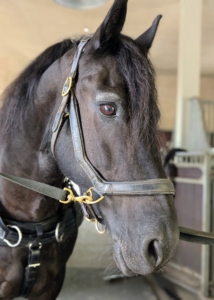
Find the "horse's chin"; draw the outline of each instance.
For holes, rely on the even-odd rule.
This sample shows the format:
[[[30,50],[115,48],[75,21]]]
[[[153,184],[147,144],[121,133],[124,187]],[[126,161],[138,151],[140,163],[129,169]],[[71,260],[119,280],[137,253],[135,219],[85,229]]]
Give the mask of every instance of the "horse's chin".
[[[125,276],[130,277],[136,276],[137,274],[131,270],[127,264],[123,256],[122,251],[121,251],[117,253],[114,253],[114,259],[116,263],[116,264],[119,269]]]

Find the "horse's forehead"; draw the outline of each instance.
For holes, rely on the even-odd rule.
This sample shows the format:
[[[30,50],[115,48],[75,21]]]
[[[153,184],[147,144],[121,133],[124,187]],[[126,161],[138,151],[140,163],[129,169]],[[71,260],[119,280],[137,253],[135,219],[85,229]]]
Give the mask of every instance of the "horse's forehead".
[[[105,57],[102,59],[86,59],[80,66],[79,72],[80,78],[81,78],[88,81],[92,81],[96,84],[104,84],[112,86],[117,85],[121,85],[124,81],[120,72],[119,71],[117,62],[116,58],[112,57]]]

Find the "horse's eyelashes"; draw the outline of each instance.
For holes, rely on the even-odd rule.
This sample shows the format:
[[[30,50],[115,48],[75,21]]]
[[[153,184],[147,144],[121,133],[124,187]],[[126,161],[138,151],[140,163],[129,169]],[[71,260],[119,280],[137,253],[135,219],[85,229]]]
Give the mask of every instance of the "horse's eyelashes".
[[[100,104],[100,109],[101,113],[107,116],[115,116],[116,114],[116,109],[113,105],[107,104],[102,104],[101,106]]]

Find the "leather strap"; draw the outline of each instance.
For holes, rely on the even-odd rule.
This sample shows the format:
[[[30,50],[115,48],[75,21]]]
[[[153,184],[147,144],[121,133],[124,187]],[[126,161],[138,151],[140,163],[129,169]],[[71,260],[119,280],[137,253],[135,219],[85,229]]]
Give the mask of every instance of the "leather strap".
[[[79,227],[83,220],[83,215],[81,207],[78,203],[73,203],[73,205],[57,216],[55,216],[42,222],[33,223],[23,222],[19,222],[0,218],[0,233],[1,231],[0,240],[0,246],[8,247],[8,244],[3,240],[5,239],[11,243],[9,244],[16,244],[19,238],[18,232],[14,230],[7,227],[8,226],[14,226],[18,227],[21,232],[22,236],[21,240],[17,247],[29,247],[29,245],[33,243],[35,246],[35,242],[44,244],[49,243],[55,241],[62,241],[62,237],[66,237],[70,232],[75,231]],[[40,228],[40,234],[38,234],[38,228]]]
[[[52,133],[51,146],[51,150],[55,158],[54,148],[55,150],[55,145],[57,138],[66,118],[67,114],[65,113],[65,109],[67,105],[69,98],[67,94],[66,96],[64,96],[60,106],[55,117],[54,122],[52,128]]]
[[[41,246],[39,245],[37,246],[31,246],[29,249],[28,260],[28,264],[25,270],[24,280],[21,291],[19,296],[21,296],[25,298],[27,298],[31,290],[37,279],[38,272],[40,268],[40,262]]]
[[[20,177],[7,174],[0,173],[0,177],[1,177],[14,183],[34,191],[38,193],[42,194],[48,197],[58,200],[66,200],[67,198],[68,193],[66,191],[56,187],[36,181]]]
[[[7,227],[1,217],[0,218],[0,241],[6,239],[9,234],[11,230]]]
[[[79,60],[85,46],[90,39],[91,39],[92,35],[90,35],[82,37],[79,44],[74,56],[72,64],[71,69],[69,76],[70,76],[74,79],[76,76],[77,71],[78,67]]]

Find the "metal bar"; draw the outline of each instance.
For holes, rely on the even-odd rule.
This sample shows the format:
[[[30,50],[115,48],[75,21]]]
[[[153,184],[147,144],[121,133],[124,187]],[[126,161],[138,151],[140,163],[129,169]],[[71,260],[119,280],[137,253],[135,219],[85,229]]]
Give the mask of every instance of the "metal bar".
[[[203,178],[203,193],[202,198],[203,196],[202,209],[202,230],[204,231],[208,231],[208,233],[211,229],[211,220],[210,216],[211,208],[211,180],[210,176],[211,170],[210,165],[211,167],[211,157],[209,153],[206,153],[204,159],[204,171],[202,176]],[[202,293],[205,297],[209,297],[209,292],[210,270],[210,247],[206,245],[202,245],[202,263],[201,267],[202,275]]]
[[[212,100],[203,100],[203,103],[208,104],[214,105],[214,101]]]
[[[176,156],[186,156],[184,157],[189,156],[204,156],[204,152],[200,151],[196,152],[191,152],[193,153],[187,152],[180,152],[176,153]]]
[[[209,132],[209,144],[211,148],[212,133],[212,114],[211,116],[212,105],[210,104],[208,104],[208,123],[209,121],[208,125],[209,129],[208,128]]]
[[[211,139],[211,145],[209,146],[213,147],[214,145],[214,119],[213,121],[214,115],[214,105],[210,106],[212,107],[211,112],[211,126],[212,130]]]
[[[177,183],[192,184],[202,185],[203,183],[203,179],[193,179],[189,178],[175,177],[177,178],[173,178],[173,181]]]
[[[189,168],[193,168],[203,170],[203,165],[198,163],[182,163],[184,162],[178,163],[177,162],[173,164],[177,167],[189,169]]]

